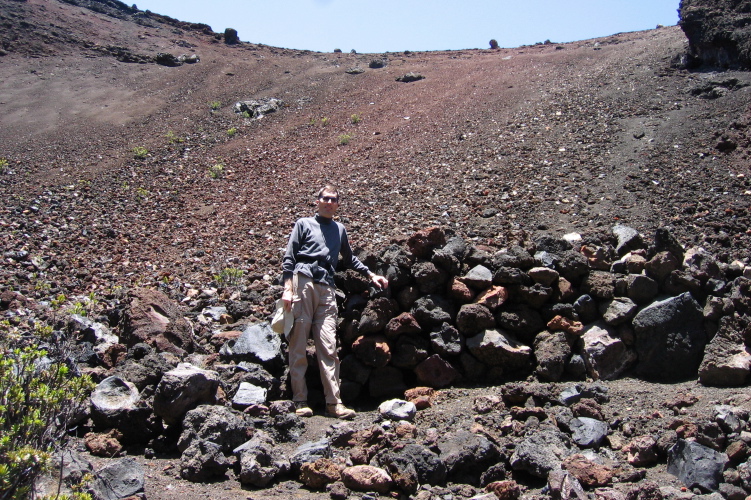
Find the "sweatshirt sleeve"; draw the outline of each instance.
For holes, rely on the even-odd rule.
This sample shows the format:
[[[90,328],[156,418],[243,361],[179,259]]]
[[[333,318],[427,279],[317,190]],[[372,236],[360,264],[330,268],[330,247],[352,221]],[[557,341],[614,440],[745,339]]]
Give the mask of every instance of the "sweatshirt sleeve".
[[[300,219],[295,224],[293,229],[290,235],[286,251],[282,261],[283,282],[293,278],[294,271],[296,265],[297,255],[301,245],[303,228]]]
[[[371,271],[355,256],[353,254],[346,231],[342,225],[341,227],[341,249],[342,263],[344,268],[351,268],[365,275],[370,275]]]

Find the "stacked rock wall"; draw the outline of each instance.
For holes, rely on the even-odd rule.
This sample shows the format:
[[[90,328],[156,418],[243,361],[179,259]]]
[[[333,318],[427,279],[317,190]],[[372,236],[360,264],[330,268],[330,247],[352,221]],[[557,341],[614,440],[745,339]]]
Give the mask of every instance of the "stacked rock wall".
[[[429,228],[413,235],[402,245],[391,245],[379,255],[360,255],[370,267],[390,279],[388,290],[368,289],[368,284],[352,272],[337,274],[338,286],[348,295],[341,308],[341,320],[343,398],[351,401],[360,396],[379,399],[403,395],[405,388],[417,386],[444,387],[457,384],[496,383],[524,379],[533,374],[541,381],[612,379],[626,375],[666,382],[698,378],[711,385],[742,385],[748,383],[749,367],[748,339],[749,275],[742,262],[723,263],[700,248],[684,249],[665,228],[657,231],[652,241],[646,241],[635,229],[617,225],[610,236],[562,239],[541,235],[494,253],[457,237],[449,239],[440,228]],[[309,376],[314,385],[317,373]]]

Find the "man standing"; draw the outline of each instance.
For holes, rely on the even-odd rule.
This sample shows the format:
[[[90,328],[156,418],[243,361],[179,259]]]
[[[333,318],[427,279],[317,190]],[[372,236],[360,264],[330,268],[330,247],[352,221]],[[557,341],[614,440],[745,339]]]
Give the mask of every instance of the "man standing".
[[[326,401],[326,416],[346,419],[354,417],[355,411],[343,406],[340,395],[339,361],[336,351],[336,331],[337,309],[334,276],[340,254],[343,267],[353,269],[369,277],[374,284],[383,288],[388,287],[388,279],[373,273],[353,255],[344,226],[333,219],[339,206],[339,191],[333,185],[327,185],[317,193],[317,213],[314,217],[302,218],[295,222],[283,260],[284,292],[282,298],[286,310],[292,311],[295,319],[289,342],[289,373],[297,416],[310,417],[313,413],[307,402],[307,388],[304,375],[307,369],[306,349],[308,336],[312,333]]]

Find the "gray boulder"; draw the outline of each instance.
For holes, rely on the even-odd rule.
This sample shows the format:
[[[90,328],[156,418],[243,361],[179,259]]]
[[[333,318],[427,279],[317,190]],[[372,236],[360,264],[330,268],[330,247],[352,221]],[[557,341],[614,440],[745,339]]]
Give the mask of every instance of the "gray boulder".
[[[528,344],[532,344],[534,338],[538,333],[546,328],[546,323],[539,312],[531,307],[520,303],[519,305],[501,308],[495,316],[497,326],[510,332],[523,342]]]
[[[585,448],[594,447],[598,447],[606,437],[608,432],[608,427],[607,423],[592,418],[584,417],[578,417],[571,420],[568,424],[572,432],[572,440],[578,445]]]
[[[459,237],[455,237],[448,240],[445,246],[434,251],[431,261],[441,267],[454,276],[460,273],[462,261],[467,252],[467,246],[464,240]]]
[[[578,479],[567,471],[559,470],[552,470],[547,477],[549,493],[553,499],[564,500],[588,500],[588,496]],[[611,498],[607,496],[599,496],[596,498],[601,498],[611,500],[621,500],[619,497]],[[622,500],[626,500],[624,495]]]
[[[107,326],[101,323],[93,321],[89,318],[76,314],[72,314],[70,319],[74,324],[74,329],[79,330],[80,334],[81,340],[85,342],[90,342],[94,347],[94,351],[101,357],[112,346],[118,343],[119,339],[117,335],[113,334]]]
[[[466,431],[459,431],[443,436],[436,445],[440,452],[439,457],[446,467],[447,480],[457,483],[467,483],[479,486],[480,475],[492,465],[498,462],[500,453],[496,446],[484,436]]]
[[[467,285],[477,290],[483,290],[491,286],[493,278],[493,275],[490,269],[482,265],[477,265],[471,269],[461,280],[463,282]]]
[[[528,269],[534,266],[535,262],[534,258],[530,254],[527,250],[520,246],[514,245],[493,255],[492,261],[495,268],[508,267],[522,269]]]
[[[191,482],[204,482],[217,477],[222,477],[230,467],[230,463],[222,452],[221,446],[212,442],[204,440],[195,440],[182,454],[180,462],[180,476],[185,479]]]
[[[408,494],[415,494],[421,485],[441,486],[445,484],[447,475],[446,466],[436,453],[424,446],[413,443],[401,447],[383,449],[375,458],[376,464],[388,472],[398,488]]]
[[[95,474],[95,478],[89,487],[89,492],[95,500],[118,500],[143,493],[145,485],[144,471],[141,465],[132,457],[127,457],[107,465],[98,470]]]
[[[423,294],[428,294],[437,293],[443,290],[445,284],[448,278],[447,272],[435,266],[432,262],[426,261],[417,261],[412,267],[412,275],[417,286]]]
[[[220,350],[220,355],[233,360],[257,362],[267,369],[273,369],[282,366],[284,361],[281,348],[281,336],[274,332],[268,323],[261,323],[248,325],[237,339],[227,341]]]
[[[534,343],[534,356],[537,361],[536,374],[543,380],[556,382],[561,380],[568,360],[573,354],[565,333],[561,331],[552,332],[544,331],[536,336]]]
[[[124,410],[130,409],[135,407],[140,399],[139,391],[133,383],[116,376],[106,377],[102,382],[101,381],[92,392],[90,399],[92,413],[99,414],[105,419],[116,418]]]
[[[627,277],[627,296],[632,300],[638,304],[646,304],[652,301],[657,296],[659,289],[658,283],[646,275],[638,274],[629,274]]]
[[[203,403],[213,403],[219,383],[219,375],[213,371],[200,369],[188,363],[180,363],[176,368],[165,373],[157,387],[154,397],[153,406],[154,413],[162,418],[169,426],[179,422],[184,415],[191,409]]]
[[[587,324],[595,321],[599,316],[598,307],[596,302],[590,295],[584,294],[577,299],[574,303],[574,309],[583,324]]]
[[[147,386],[151,385],[156,386],[162,378],[163,374],[173,368],[174,366],[167,361],[166,356],[173,357],[162,353],[151,353],[140,359],[129,359],[123,364],[118,366],[113,374],[133,383],[139,390],[143,390]]]
[[[546,478],[550,472],[561,468],[562,461],[572,453],[567,436],[559,431],[551,429],[543,429],[526,436],[516,447],[510,459],[510,464],[513,469],[525,471],[537,477]]]
[[[412,314],[423,329],[428,330],[445,322],[453,323],[454,309],[450,302],[439,295],[427,295],[419,298],[415,301],[412,310]]]
[[[679,439],[674,446],[670,448],[668,453],[667,472],[677,477],[689,488],[699,488],[705,492],[716,491],[723,478],[722,472],[729,460],[726,454],[719,452],[695,442]]]
[[[706,347],[704,356],[699,367],[699,380],[704,385],[724,387],[738,387],[746,385],[751,374],[751,350],[744,344],[743,327],[737,318],[726,316],[721,319],[718,331]]]
[[[703,326],[703,309],[689,293],[684,293],[679,296],[656,302],[640,311],[633,320],[636,342],[635,346],[639,360],[635,369],[638,376],[651,380],[666,381],[686,380],[695,377],[707,342],[707,336]]]
[[[253,118],[260,118],[268,114],[278,111],[284,104],[283,100],[275,98],[266,98],[264,99],[239,101],[234,104],[233,111],[238,114],[246,113]]]
[[[264,404],[267,399],[267,389],[252,384],[248,382],[241,382],[237,391],[232,399],[233,408],[241,410],[253,405]]]
[[[307,442],[298,447],[290,457],[290,464],[293,471],[299,471],[300,467],[305,463],[314,462],[320,458],[331,458],[332,454],[331,444],[329,440],[324,438],[315,442]]]
[[[554,283],[558,281],[560,274],[554,270],[547,267],[536,267],[531,269],[527,273],[534,282],[546,287],[551,287]]]
[[[572,250],[569,250],[558,254],[559,258],[555,264],[555,268],[561,276],[573,284],[577,284],[581,282],[582,278],[586,276],[589,271],[589,263],[586,257],[580,253]]]
[[[288,462],[281,457],[276,449],[276,444],[273,438],[262,430],[257,430],[252,439],[235,449],[234,453],[239,456],[240,466],[239,481],[243,484],[261,488],[265,487],[277,477],[287,473],[290,467]]]
[[[623,255],[628,252],[643,247],[643,241],[638,231],[630,227],[620,224],[614,226],[612,232],[616,236],[618,243],[615,251],[620,255]]]
[[[406,420],[410,421],[413,420],[416,414],[417,410],[414,403],[402,400],[393,399],[391,400],[385,401],[378,406],[379,414],[383,417],[390,420]]]
[[[183,420],[183,430],[177,442],[178,449],[183,453],[194,441],[207,440],[220,446],[224,452],[229,452],[247,440],[250,427],[243,413],[218,405],[202,405],[188,412]]]
[[[582,350],[582,355],[589,375],[596,380],[611,380],[618,377],[633,365],[636,360],[636,353],[632,350],[619,338],[615,335],[612,329],[601,323],[595,323],[586,328],[582,336],[583,345]]]
[[[515,372],[532,370],[532,348],[517,341],[502,330],[486,330],[485,332],[467,339],[467,347],[471,354],[487,365],[503,367],[504,371]]]
[[[430,344],[433,351],[441,356],[455,356],[460,354],[464,345],[464,338],[455,327],[444,321],[441,326],[433,329],[430,333]]]
[[[600,312],[606,324],[614,326],[629,322],[633,318],[637,311],[637,306],[635,302],[626,297],[616,297],[611,300],[602,303],[600,307]]]

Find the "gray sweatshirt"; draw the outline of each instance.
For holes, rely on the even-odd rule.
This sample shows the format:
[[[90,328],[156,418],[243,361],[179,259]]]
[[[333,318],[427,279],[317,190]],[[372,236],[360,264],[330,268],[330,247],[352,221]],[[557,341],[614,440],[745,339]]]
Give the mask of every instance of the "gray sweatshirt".
[[[341,253],[343,268],[351,268],[363,274],[369,274],[369,269],[358,259],[353,254],[348,239],[345,227],[336,221],[316,215],[315,217],[302,218],[297,220],[290,236],[287,248],[283,260],[283,278],[285,282],[293,277],[294,273],[300,272],[319,283],[335,287],[334,274],[338,264]]]

